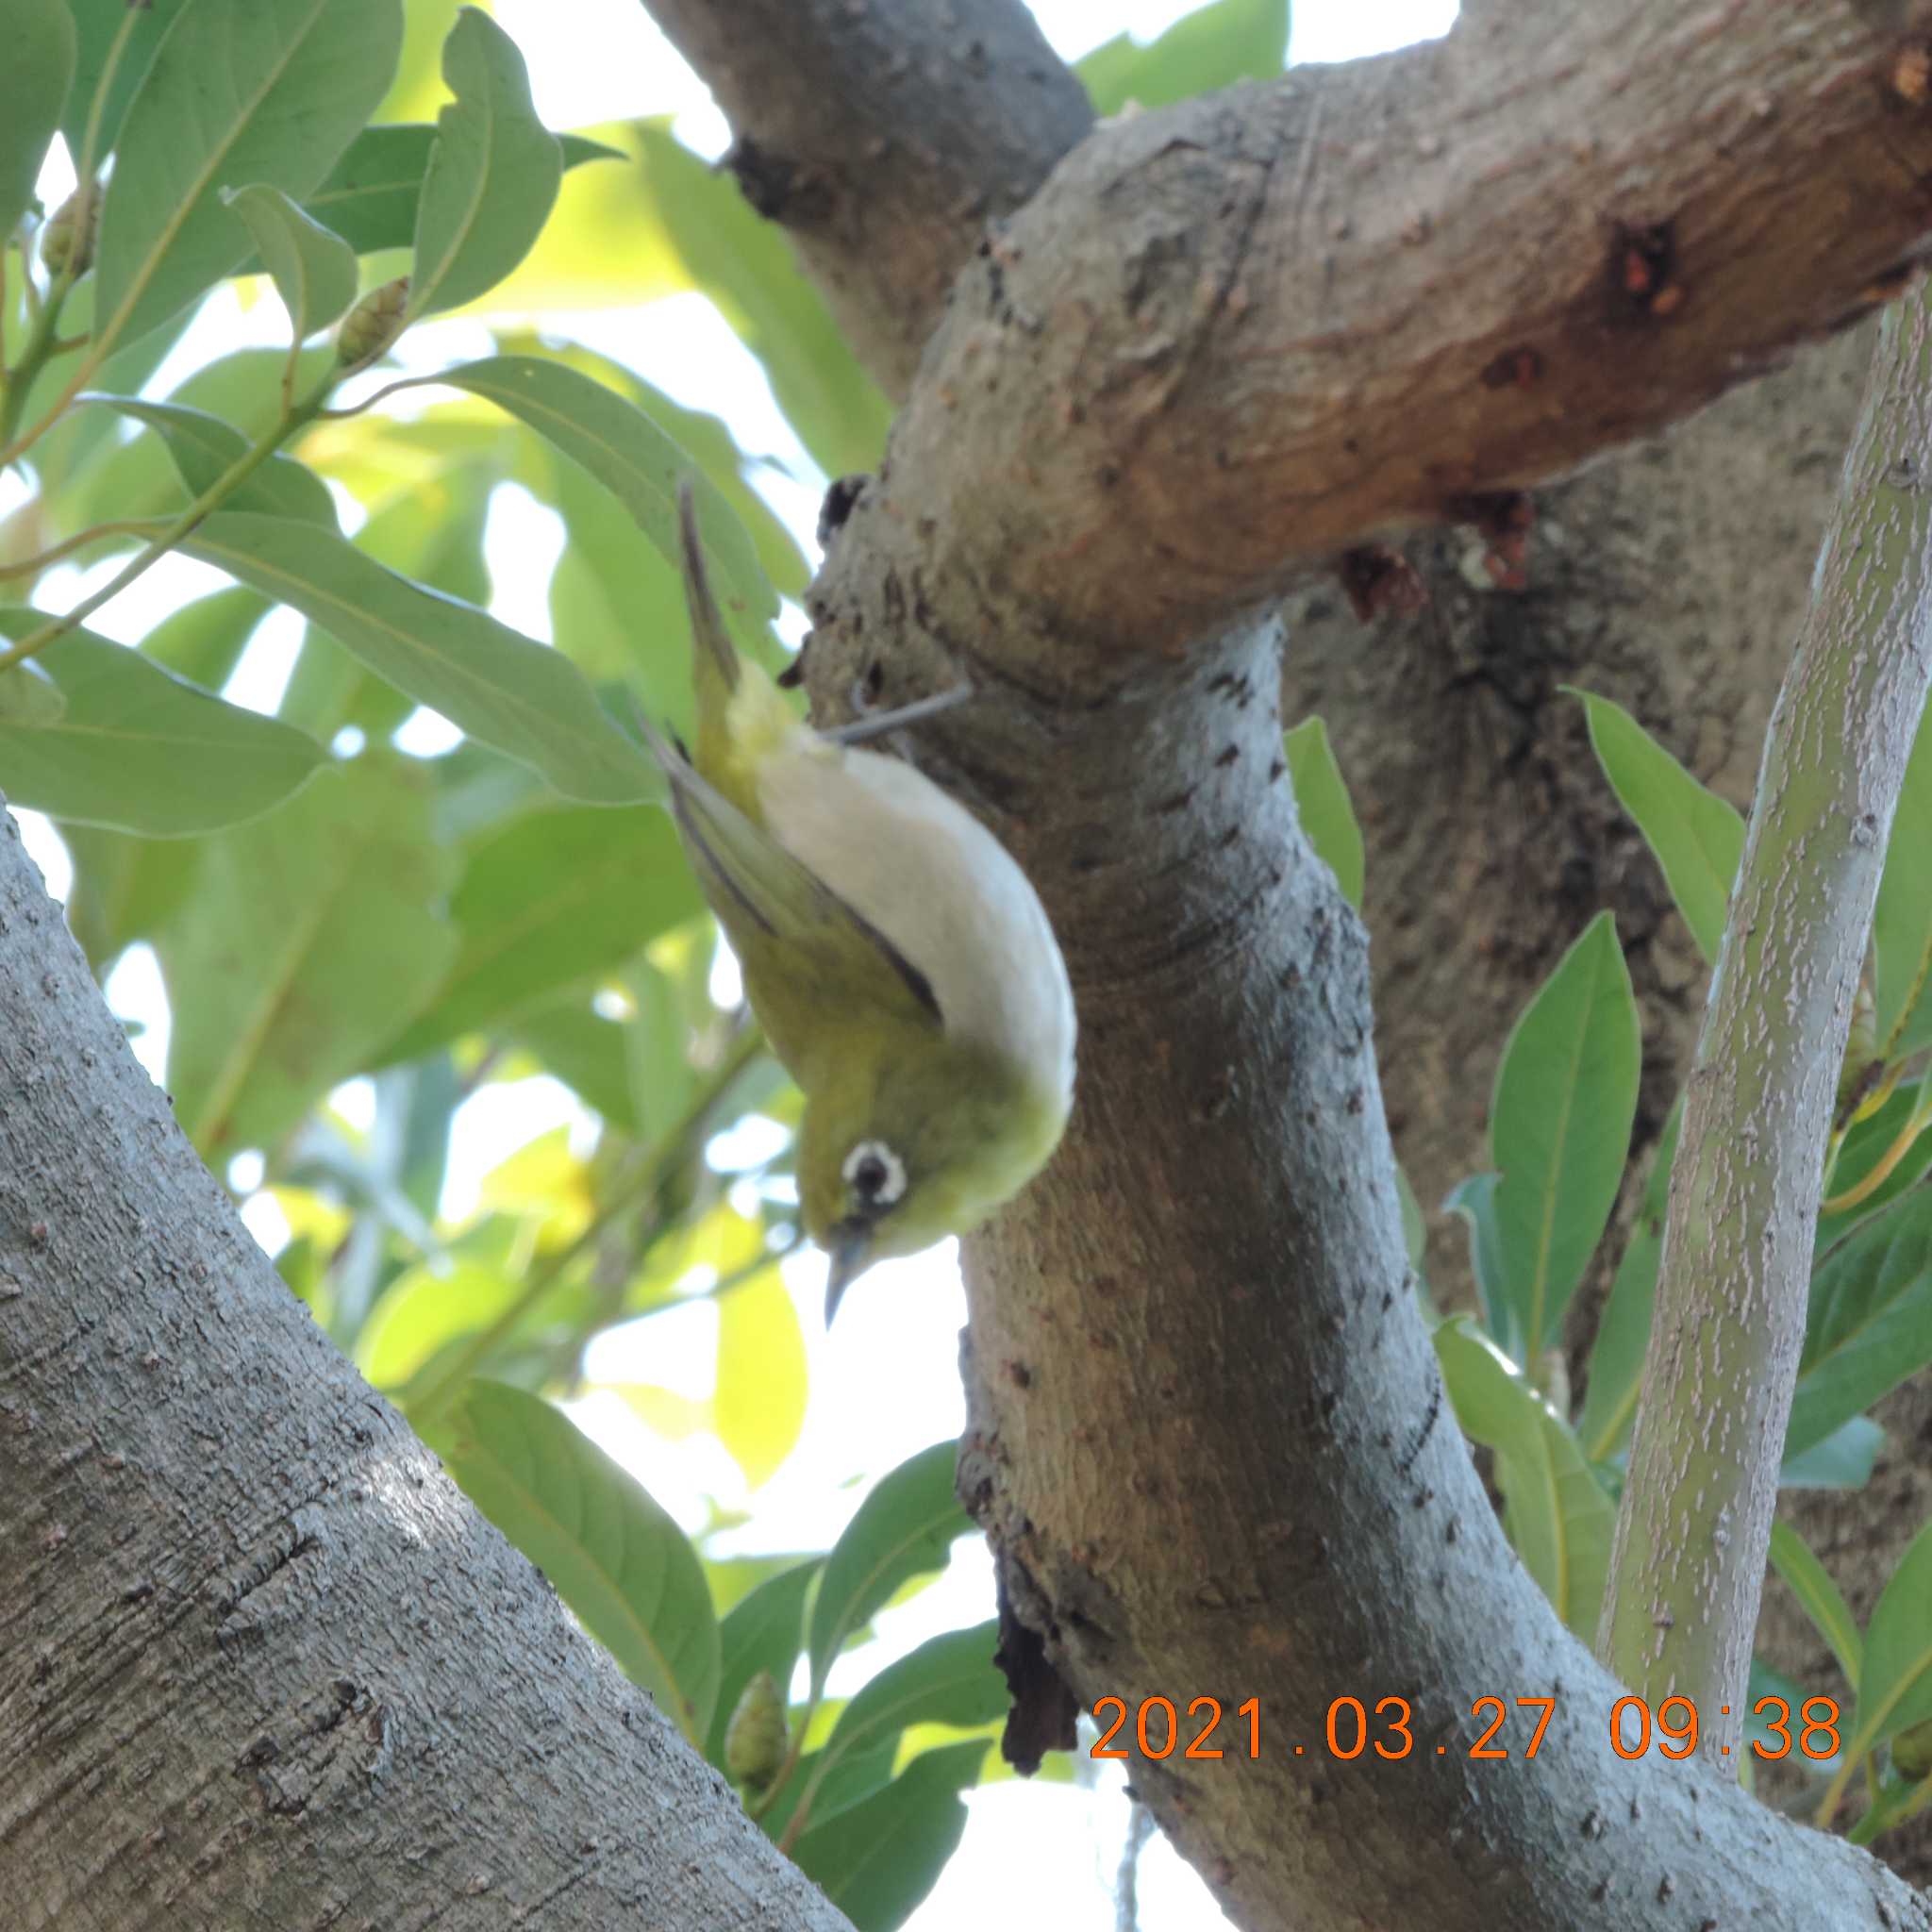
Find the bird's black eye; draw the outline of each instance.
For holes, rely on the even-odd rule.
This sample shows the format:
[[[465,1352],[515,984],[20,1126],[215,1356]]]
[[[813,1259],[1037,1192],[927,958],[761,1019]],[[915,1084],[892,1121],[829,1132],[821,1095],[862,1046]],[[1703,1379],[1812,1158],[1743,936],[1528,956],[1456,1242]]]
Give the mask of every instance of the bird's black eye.
[[[890,1147],[879,1141],[868,1141],[854,1146],[843,1164],[841,1174],[862,1208],[875,1213],[895,1205],[905,1192],[907,1181],[905,1165]]]

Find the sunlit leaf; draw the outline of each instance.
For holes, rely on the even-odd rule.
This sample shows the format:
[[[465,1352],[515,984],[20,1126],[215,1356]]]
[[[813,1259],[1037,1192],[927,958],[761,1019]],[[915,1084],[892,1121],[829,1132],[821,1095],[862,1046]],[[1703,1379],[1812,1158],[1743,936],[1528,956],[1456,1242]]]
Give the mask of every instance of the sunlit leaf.
[[[653,807],[626,809],[562,808],[532,812],[508,825],[472,854],[450,905],[462,944],[433,1004],[390,1048],[385,1058],[401,1061],[514,1012],[599,969],[614,966],[658,933],[696,914],[703,905],[668,813]]]
[[[803,276],[784,234],[751,209],[731,176],[719,174],[679,143],[663,122],[638,123],[642,165],[625,176],[671,236],[698,281],[765,368],[779,404],[808,449],[829,476],[876,469],[891,419],[890,406],[857,359],[817,292]]]
[[[268,810],[293,792],[325,759],[315,741],[275,722],[233,706],[176,678],[145,656],[83,630],[68,632],[39,654],[40,670],[54,678],[65,702],[58,717],[43,725],[0,718],[0,787],[10,802],[75,823],[154,836],[178,836],[232,824]],[[0,634],[18,641],[46,622],[45,612],[0,609]]]
[[[1572,946],[1514,1026],[1498,1067],[1491,1117],[1492,1156],[1501,1175],[1493,1204],[1508,1307],[1523,1345],[1519,1359],[1533,1363],[1555,1338],[1559,1321],[1608,1221],[1626,1161],[1637,1099],[1641,1052],[1635,998],[1611,916],[1603,912]]]
[[[467,303],[503,279],[532,246],[555,202],[561,175],[560,145],[534,113],[524,61],[513,41],[479,9],[465,8],[443,46],[443,74],[457,99],[441,110],[417,213],[408,313],[414,317]]]
[[[709,1731],[720,1681],[720,1637],[700,1563],[686,1537],[640,1485],[546,1402],[500,1384],[475,1379],[463,1391],[448,1467],[473,1501],[542,1573],[580,1621],[694,1743]]]
[[[210,517],[182,546],[323,625],[387,681],[447,718],[476,739],[536,768],[565,796],[594,803],[633,804],[662,795],[662,779],[652,761],[611,724],[575,668],[561,655],[531,641],[475,608],[432,593],[386,570],[341,538],[308,525],[257,515],[220,513]]]
[[[1362,836],[1322,719],[1311,716],[1285,735],[1286,753],[1302,828],[1319,858],[1328,864],[1345,899],[1359,912],[1361,907],[1365,866]]]
[[[1445,1384],[1462,1431],[1493,1450],[1497,1486],[1506,1497],[1505,1530],[1525,1567],[1567,1624],[1585,1640],[1593,1640],[1607,1572],[1614,1509],[1608,1495],[1591,1471],[1569,1426],[1465,1317],[1442,1323],[1433,1333]]]
[[[128,341],[162,322],[248,256],[250,237],[221,204],[220,190],[260,181],[300,198],[319,184],[366,120],[389,84],[400,44],[402,10],[396,0],[197,0],[180,11],[160,43],[125,119],[103,208],[95,291],[97,341]]]
[[[426,1264],[409,1270],[388,1287],[359,1334],[354,1357],[366,1380],[378,1389],[401,1388],[447,1343],[485,1327],[515,1304],[522,1285],[500,1271],[472,1261],[440,1269]]]
[[[911,1577],[945,1567],[953,1542],[973,1526],[953,1493],[958,1444],[947,1440],[907,1459],[876,1484],[830,1552],[811,1619],[809,1651],[814,1686],[822,1689],[827,1670],[846,1641]]]
[[[772,1476],[796,1445],[804,1422],[808,1390],[807,1353],[795,1306],[775,1262],[766,1271],[721,1298],[714,1413],[716,1433],[754,1491]]]
[[[1657,858],[1675,902],[1707,964],[1715,962],[1744,840],[1744,823],[1735,808],[1697,781],[1620,706],[1603,697],[1577,691],[1584,704],[1592,744],[1616,794]]]
[[[1187,13],[1157,39],[1142,45],[1123,32],[1077,60],[1074,67],[1099,115],[1113,115],[1130,101],[1150,108],[1224,89],[1244,79],[1274,79],[1284,71],[1289,26],[1289,0],[1216,0]]]
[[[338,320],[356,298],[359,273],[356,254],[346,242],[300,208],[278,190],[259,183],[225,192],[224,202],[251,233],[289,315],[294,339],[300,341]]]
[[[251,448],[250,440],[234,426],[207,412],[175,403],[93,393],[85,398],[148,425],[161,437],[190,494],[198,497],[213,487]],[[234,488],[225,500],[228,509],[307,520],[334,532],[338,528],[335,507],[325,483],[300,463],[277,452]]]
[[[5,22],[6,56],[0,62],[0,246],[34,199],[35,186],[45,153],[58,127],[76,62],[77,40],[74,18],[65,0],[10,0]]]
[[[157,939],[173,1018],[167,1081],[180,1121],[203,1153],[272,1143],[326,1091],[366,1065],[370,1052],[419,1007],[441,975],[457,941],[438,910],[447,881],[447,858],[427,837],[426,784],[399,759],[369,758],[319,774],[298,796],[269,815],[208,840],[193,893]]]

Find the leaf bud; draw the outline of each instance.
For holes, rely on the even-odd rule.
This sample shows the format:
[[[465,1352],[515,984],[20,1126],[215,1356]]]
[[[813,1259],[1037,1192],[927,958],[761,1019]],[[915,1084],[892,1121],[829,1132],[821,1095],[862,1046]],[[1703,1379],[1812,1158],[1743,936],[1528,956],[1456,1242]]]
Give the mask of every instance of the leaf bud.
[[[727,1724],[724,1740],[725,1769],[739,1782],[758,1790],[768,1783],[782,1764],[789,1745],[785,1702],[770,1671],[760,1671],[748,1681]]]
[[[400,276],[377,288],[360,299],[344,319],[338,333],[338,359],[346,370],[359,368],[387,352],[403,331],[409,283],[408,276]]]
[[[83,186],[63,201],[49,218],[42,233],[40,246],[42,262],[56,275],[65,272],[75,278],[86,273],[93,262],[98,203],[96,196]]]

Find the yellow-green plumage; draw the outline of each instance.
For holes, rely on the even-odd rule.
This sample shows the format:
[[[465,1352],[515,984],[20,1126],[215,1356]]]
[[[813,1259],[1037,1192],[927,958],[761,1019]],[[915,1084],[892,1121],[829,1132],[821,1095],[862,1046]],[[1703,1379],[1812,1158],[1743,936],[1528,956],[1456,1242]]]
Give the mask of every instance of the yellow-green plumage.
[[[797,1168],[805,1230],[834,1257],[827,1318],[844,1287],[870,1260],[911,1252],[973,1226],[1031,1178],[1056,1147],[1071,1107],[1074,1018],[1063,964],[1043,910],[1020,869],[971,815],[908,764],[822,737],[795,717],[766,673],[738,657],[710,592],[688,486],[680,500],[685,574],[693,634],[697,724],[693,763],[652,737],[672,783],[674,809],[699,880],[740,960],[748,997],[773,1047],[806,1093]]]

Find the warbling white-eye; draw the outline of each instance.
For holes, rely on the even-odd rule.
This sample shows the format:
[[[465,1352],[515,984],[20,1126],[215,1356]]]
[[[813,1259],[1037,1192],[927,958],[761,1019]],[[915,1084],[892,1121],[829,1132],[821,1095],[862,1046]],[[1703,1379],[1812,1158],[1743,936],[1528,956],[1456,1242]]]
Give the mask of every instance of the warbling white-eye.
[[[804,1230],[830,1255],[826,1322],[853,1280],[874,1260],[910,1254],[975,1225],[1040,1172],[1058,1142],[1072,1104],[1075,1015],[1063,958],[1040,899],[1015,860],[968,811],[908,763],[855,745],[940,707],[931,701],[823,734],[796,718],[769,675],[736,652],[709,587],[689,482],[680,492],[682,558],[695,658],[696,744],[689,759],[645,728],[670,780],[672,806],[697,878],[741,964],[746,994],[771,1045],[806,1096],[796,1157]]]

